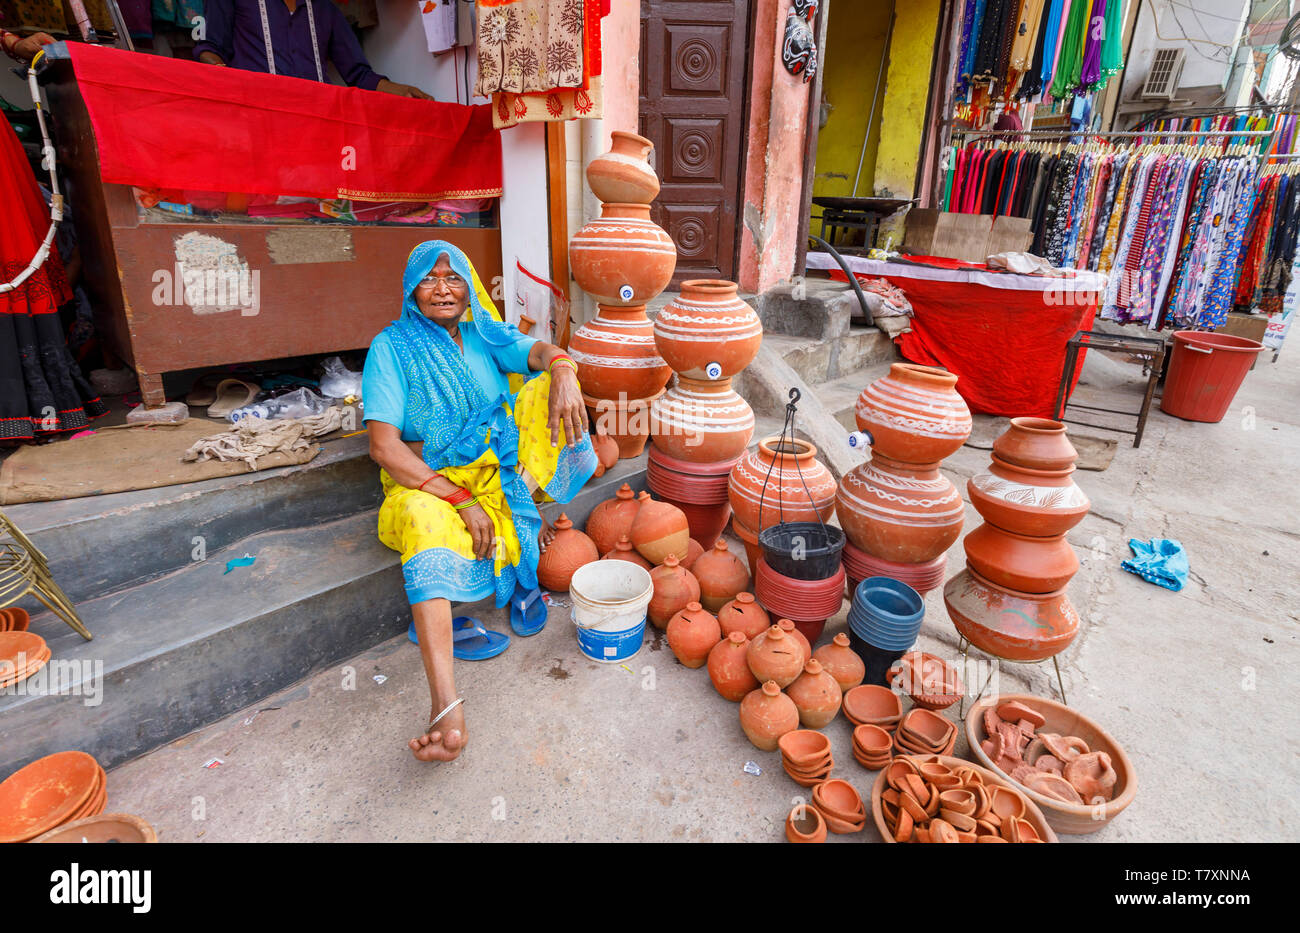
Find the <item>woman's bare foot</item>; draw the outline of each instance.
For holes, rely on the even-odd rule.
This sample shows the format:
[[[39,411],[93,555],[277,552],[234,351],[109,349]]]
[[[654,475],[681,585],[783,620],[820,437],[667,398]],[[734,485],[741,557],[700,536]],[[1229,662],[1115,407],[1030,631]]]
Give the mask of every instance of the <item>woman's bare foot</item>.
[[[543,516],[542,521],[542,528],[539,537],[539,550],[544,551],[553,541],[556,533],[554,528]]]
[[[458,707],[449,713],[427,734],[411,739],[408,744],[417,759],[428,762],[437,761],[452,761],[461,753],[467,741],[467,729],[462,709]],[[437,714],[437,710],[431,709],[430,720]]]

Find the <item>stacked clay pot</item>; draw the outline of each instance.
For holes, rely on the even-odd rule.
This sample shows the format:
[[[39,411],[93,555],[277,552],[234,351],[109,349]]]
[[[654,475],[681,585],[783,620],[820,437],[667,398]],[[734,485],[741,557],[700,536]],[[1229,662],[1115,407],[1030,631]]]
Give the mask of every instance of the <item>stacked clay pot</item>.
[[[570,264],[576,284],[597,301],[597,317],[573,332],[568,349],[578,368],[578,378],[596,431],[613,437],[623,458],[639,456],[650,433],[650,404],[661,395],[672,371],[656,350],[653,329],[644,305],[667,287],[676,266],[677,250],[670,236],[650,219],[650,204],[658,194],[659,183],[647,159],[653,147],[650,141],[631,133],[613,132],[611,151],[591,161],[586,174],[593,193],[603,202],[601,217],[583,226],[570,241]]]
[[[751,407],[731,388],[731,379],[751,362],[761,346],[762,324],[754,310],[738,296],[736,284],[719,280],[690,280],[682,283],[680,293],[657,314],[653,328],[656,350],[677,374],[675,382],[651,406],[652,447],[647,481],[656,494],[679,505],[688,515],[693,535],[708,549],[732,514],[725,479],[752,439],[755,421]]]
[[[758,542],[758,532],[780,522],[813,521],[829,522],[836,509],[836,483],[829,469],[816,459],[817,448],[808,441],[770,436],[740,457],[731,470],[728,482],[728,496],[733,512],[732,521],[733,529],[744,544],[752,572],[757,575],[758,562],[762,555]]]
[[[1087,515],[1090,501],[1072,480],[1077,454],[1061,422],[1038,418],[1013,418],[1007,430],[994,442],[990,468],[968,481],[967,490],[972,504],[985,521],[963,540],[968,566],[944,587],[945,604],[958,632],[977,648],[996,657],[1014,661],[1040,661],[1054,656],[1074,641],[1080,620],[1064,589],[1079,567],[1078,560],[1064,535]]]

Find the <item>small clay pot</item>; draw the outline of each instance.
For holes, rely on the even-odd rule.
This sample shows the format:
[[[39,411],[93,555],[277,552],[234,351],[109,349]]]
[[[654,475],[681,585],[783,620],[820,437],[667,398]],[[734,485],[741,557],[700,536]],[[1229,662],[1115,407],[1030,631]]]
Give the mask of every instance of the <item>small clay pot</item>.
[[[680,566],[676,555],[669,555],[663,565],[650,570],[653,592],[647,611],[647,616],[658,629],[666,629],[672,617],[692,603],[699,603],[700,585],[691,572]]]
[[[827,829],[821,814],[815,807],[807,805],[797,805],[790,811],[785,824],[785,832],[787,840],[792,843],[824,843],[827,835]]]
[[[855,652],[851,650],[848,636],[842,632],[837,634],[831,642],[816,649],[813,653],[813,658],[819,661],[824,669],[834,677],[842,692],[846,693],[851,689],[861,684],[865,676],[865,665]]]
[[[712,649],[721,640],[721,631],[715,617],[702,608],[698,602],[690,602],[686,607],[674,615],[667,625],[667,641],[674,654],[683,665],[690,668],[698,668],[705,665]]]
[[[625,483],[620,486],[615,497],[599,504],[593,509],[587,521],[586,532],[602,554],[607,554],[615,548],[620,537],[629,536],[633,521],[641,505],[629,484]]]
[[[689,570],[691,569],[696,559],[703,554],[704,549],[693,537],[688,540],[688,549],[686,558],[681,562],[682,566]]]
[[[592,159],[586,170],[587,181],[593,193],[602,202],[651,203],[659,193],[661,183],[647,160],[654,147],[652,141],[631,132],[612,131],[610,151]]]
[[[758,689],[753,691],[741,701],[739,713],[742,729],[753,745],[765,751],[774,751],[781,736],[798,728],[799,722],[798,709],[790,698],[783,693],[777,683],[769,680]]]
[[[751,672],[762,682],[773,681],[779,689],[787,686],[799,677],[803,670],[805,659],[802,647],[794,637],[789,635],[778,626],[773,626],[751,640],[747,656]]]
[[[787,694],[794,702],[799,711],[801,724],[810,729],[821,729],[834,719],[841,706],[842,694],[834,678],[824,670],[817,660],[811,659],[805,664],[803,672],[786,690]]]
[[[597,469],[593,476],[599,477],[603,475],[605,471],[616,465],[619,459],[619,449],[617,443],[607,434],[603,432],[598,432],[591,435],[591,442],[598,461]]]
[[[811,644],[795,622],[789,619],[781,618],[776,623],[787,635],[793,637],[800,646],[803,652],[802,661],[805,665],[812,656]]]
[[[702,554],[697,560],[692,571],[699,581],[702,604],[712,612],[718,612],[739,593],[748,589],[750,585],[750,575],[744,564],[730,552],[725,540],[719,538],[710,550]]]
[[[747,639],[752,639],[767,629],[772,624],[768,613],[755,599],[752,593],[740,592],[719,610],[718,619],[725,636],[733,631],[743,632]]]
[[[620,537],[613,550],[603,555],[602,560],[624,560],[635,564],[651,572],[654,567],[634,549],[628,537],[625,535]]]
[[[540,557],[537,572],[538,581],[545,589],[553,591],[567,591],[574,573],[581,567],[600,558],[600,554],[595,543],[584,533],[573,528],[573,524],[563,512],[555,524],[555,537]]]
[[[749,693],[758,688],[759,683],[750,670],[747,658],[748,640],[742,632],[733,631],[710,650],[707,660],[707,666],[710,679],[718,693],[724,698],[732,702],[740,702]]]
[[[1018,417],[1011,419],[1008,429],[993,442],[992,452],[1003,460],[1020,467],[1042,470],[1064,470],[1073,467],[1078,457],[1077,451],[1067,437],[1065,425],[1061,422],[1043,418]]]
[[[676,506],[647,497],[641,500],[641,505],[633,521],[630,536],[632,543],[642,555],[656,565],[663,563],[670,554],[676,555],[679,561],[687,555],[689,536],[689,529],[686,515]]]

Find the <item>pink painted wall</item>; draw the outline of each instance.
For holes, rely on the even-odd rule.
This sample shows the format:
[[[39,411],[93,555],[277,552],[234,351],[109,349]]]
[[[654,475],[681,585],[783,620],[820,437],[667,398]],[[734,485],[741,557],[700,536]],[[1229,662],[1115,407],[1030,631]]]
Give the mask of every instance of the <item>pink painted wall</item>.
[[[792,274],[796,250],[803,178],[803,164],[810,83],[787,73],[780,59],[785,20],[792,0],[756,0],[749,124],[740,221],[743,227],[738,279],[742,290],[759,293],[788,278]]]
[[[640,76],[640,4],[631,0],[617,0],[612,5],[611,13],[602,19],[602,59],[604,102],[604,131],[607,139],[610,132],[616,130],[636,132],[638,128]]]

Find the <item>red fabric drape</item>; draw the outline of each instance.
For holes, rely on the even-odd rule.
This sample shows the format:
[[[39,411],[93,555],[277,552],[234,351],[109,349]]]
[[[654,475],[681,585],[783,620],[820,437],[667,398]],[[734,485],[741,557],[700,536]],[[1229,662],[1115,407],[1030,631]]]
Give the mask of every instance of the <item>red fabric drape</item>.
[[[289,77],[256,73],[78,43],[68,43],[77,79],[94,128],[102,175],[105,182],[152,187],[326,198],[344,197],[363,200],[428,200],[490,197],[502,195],[502,145],[488,107],[416,100]]]

